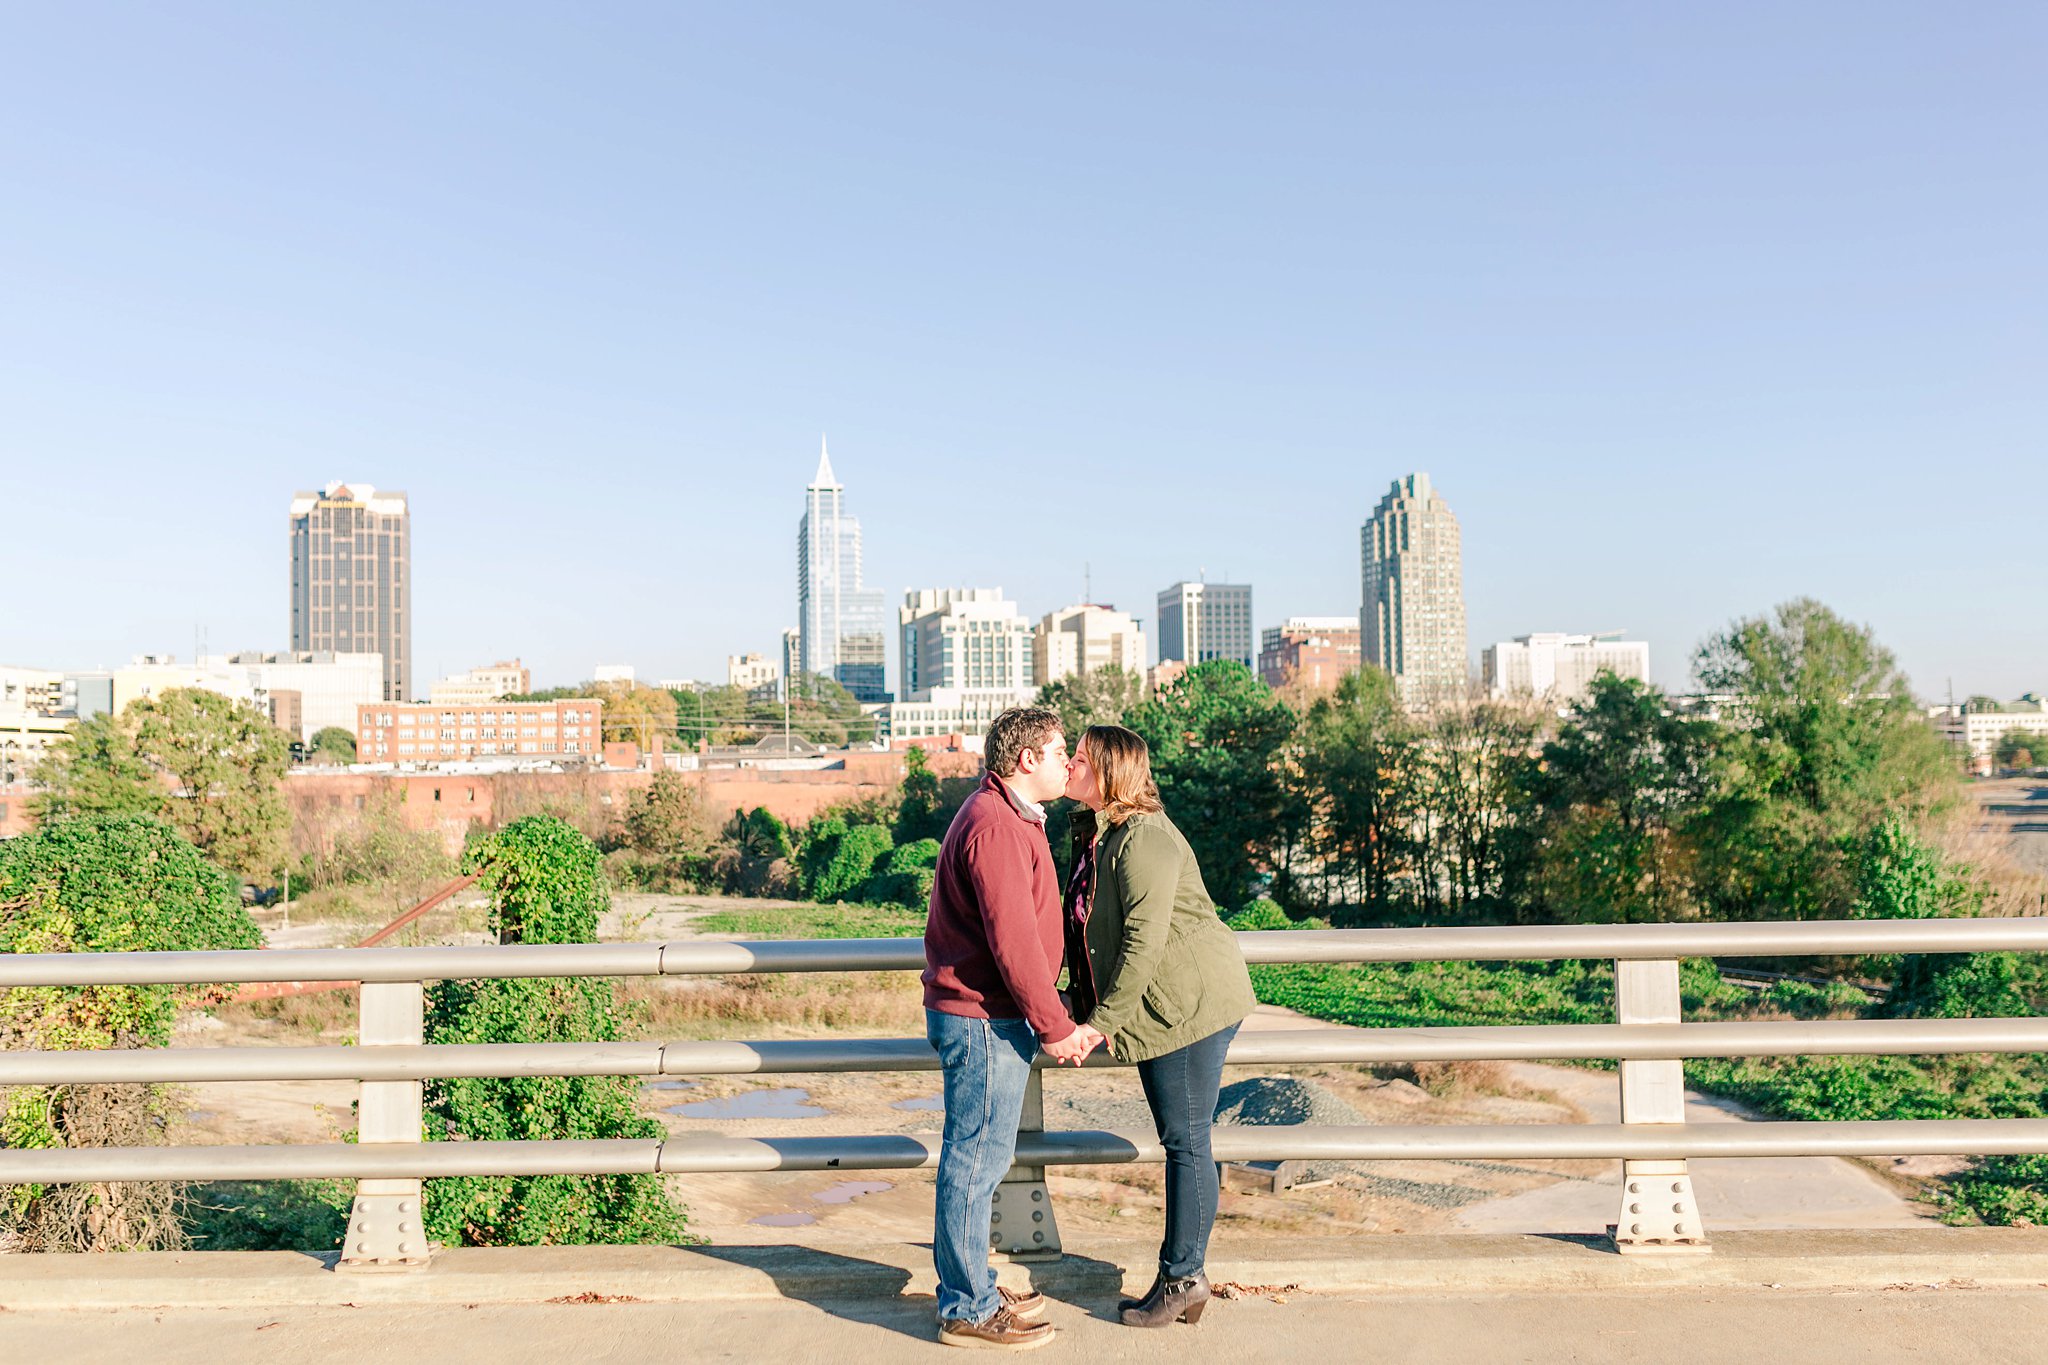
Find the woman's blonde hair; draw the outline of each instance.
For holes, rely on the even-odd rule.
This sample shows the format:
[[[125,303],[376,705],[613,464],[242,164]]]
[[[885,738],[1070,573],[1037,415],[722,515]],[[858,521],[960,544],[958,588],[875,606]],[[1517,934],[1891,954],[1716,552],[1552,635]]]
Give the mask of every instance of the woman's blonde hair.
[[[1101,815],[1112,825],[1120,825],[1133,814],[1162,812],[1163,808],[1151,771],[1148,743],[1139,735],[1119,725],[1097,725],[1087,728],[1082,739],[1103,804]]]

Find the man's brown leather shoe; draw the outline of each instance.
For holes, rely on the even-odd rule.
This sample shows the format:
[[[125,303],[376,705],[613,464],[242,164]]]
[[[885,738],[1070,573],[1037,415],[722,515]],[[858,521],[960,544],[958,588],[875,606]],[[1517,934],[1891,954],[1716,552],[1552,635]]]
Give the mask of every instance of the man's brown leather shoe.
[[[1009,1310],[1013,1316],[1025,1321],[1034,1321],[1042,1317],[1048,1303],[1043,1293],[1035,1290],[1015,1290],[999,1285],[997,1291],[1001,1300],[1001,1306]]]
[[[1002,1307],[981,1323],[972,1323],[962,1320],[946,1320],[941,1326],[938,1339],[942,1344],[973,1349],[1030,1350],[1049,1344],[1057,1333],[1050,1323],[1031,1323],[1020,1320],[1008,1307]]]

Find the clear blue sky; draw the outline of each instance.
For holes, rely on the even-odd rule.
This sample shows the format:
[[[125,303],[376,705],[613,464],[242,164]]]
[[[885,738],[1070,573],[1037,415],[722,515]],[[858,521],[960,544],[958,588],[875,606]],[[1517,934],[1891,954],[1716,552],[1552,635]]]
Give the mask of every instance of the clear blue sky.
[[[411,492],[418,676],[520,654],[550,683],[616,659],[653,676],[720,676],[726,652],[773,649],[794,614],[794,530],[822,430],[866,532],[870,586],[1002,585],[1033,615],[1077,598],[1089,562],[1097,596],[1150,619],[1157,589],[1198,572],[1254,582],[1257,621],[1357,610],[1359,525],[1395,476],[1427,469],[1461,518],[1472,647],[1526,631],[1627,629],[1650,640],[1659,681],[1683,686],[1693,646],[1725,621],[1804,592],[1877,629],[1925,693],[2048,689],[2048,7],[1857,3],[1553,4],[7,5],[0,94],[0,661],[82,668],[144,651],[286,645],[288,496],[339,477]]]

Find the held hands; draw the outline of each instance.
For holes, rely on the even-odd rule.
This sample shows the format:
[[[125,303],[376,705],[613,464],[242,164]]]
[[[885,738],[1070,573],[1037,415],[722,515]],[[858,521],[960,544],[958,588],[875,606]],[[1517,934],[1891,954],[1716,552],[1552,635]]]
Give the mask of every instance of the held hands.
[[[1044,1051],[1059,1064],[1080,1066],[1097,1045],[1107,1043],[1104,1035],[1088,1025],[1080,1025],[1071,1034],[1055,1043],[1043,1044]]]

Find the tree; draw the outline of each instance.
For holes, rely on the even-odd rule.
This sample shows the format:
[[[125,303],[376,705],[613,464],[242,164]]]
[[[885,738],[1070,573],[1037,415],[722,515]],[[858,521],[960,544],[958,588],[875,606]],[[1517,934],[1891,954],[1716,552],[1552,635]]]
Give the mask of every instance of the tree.
[[[735,811],[721,831],[711,871],[726,894],[758,896],[784,894],[793,875],[794,846],[787,825],[763,806],[747,812]]]
[[[2042,753],[2048,753],[2048,737],[2016,728],[2006,732],[1999,740],[1994,755],[1996,762],[2002,767],[2014,769],[2030,769],[2038,765]]]
[[[906,769],[894,826],[894,840],[900,845],[943,836],[950,816],[944,807],[940,780],[933,771],[923,750],[913,746],[905,754]]]
[[[1542,712],[1517,702],[1446,702],[1434,708],[1423,730],[1422,761],[1415,770],[1423,789],[1418,803],[1427,818],[1420,822],[1421,903],[1426,912],[1436,907],[1460,915],[1498,910],[1504,904],[1510,847],[1518,841],[1528,811],[1525,797],[1534,765]]]
[[[49,746],[33,777],[40,789],[29,801],[38,822],[45,825],[69,818],[132,815],[169,817],[170,794],[153,769],[136,752],[132,730],[113,714],[103,713],[79,721],[66,736]]]
[[[1587,695],[1572,706],[1556,737],[1543,747],[1541,769],[1529,781],[1538,817],[1515,870],[1519,901],[1543,918],[1627,923],[1676,919],[1691,909],[1691,845],[1684,831],[1705,804],[1712,787],[1713,724],[1671,715],[1658,688],[1604,672],[1594,679]]]
[[[1237,907],[1251,899],[1262,867],[1286,868],[1306,815],[1292,790],[1282,782],[1279,760],[1295,729],[1293,712],[1239,662],[1219,659],[1193,667],[1172,690],[1149,698],[1126,712],[1126,723],[1148,742],[1155,776],[1165,807],[1196,853],[1209,893],[1220,906]]]
[[[353,764],[357,757],[357,747],[354,735],[344,727],[328,726],[320,729],[312,736],[309,747],[309,754],[314,757],[323,757],[332,762],[343,764]]]
[[[680,772],[658,771],[647,788],[632,794],[620,827],[619,845],[630,852],[643,871],[653,873],[653,880],[664,886],[694,889],[709,871],[714,833],[700,793]]]
[[[1342,677],[1333,693],[1313,699],[1300,727],[1294,777],[1305,820],[1304,849],[1320,874],[1315,881],[1320,903],[1347,902],[1354,910],[1341,917],[1348,923],[1381,921],[1392,915],[1412,855],[1416,766],[1420,760],[1418,729],[1404,712],[1393,678],[1381,669],[1369,667]]]
[[[1939,739],[1923,719],[1904,674],[1868,628],[1846,622],[1816,600],[1800,598],[1780,606],[1771,616],[1741,619],[1702,646],[1694,663],[1699,682],[1706,691],[1733,694],[1732,722],[1721,747],[1720,793],[1702,827],[1703,892],[1715,910],[1732,916],[1830,917],[1847,913],[1855,897],[1854,870],[1862,837],[1881,819],[1895,811],[1914,818],[1953,800],[1957,778]]]
[[[46,789],[35,804],[40,820],[59,820],[74,814],[160,814],[218,864],[250,879],[276,874],[283,861],[289,818],[280,785],[288,763],[288,739],[257,707],[202,688],[176,688],[130,703],[116,718],[95,717],[55,746],[37,776]]]
[[[604,741],[610,743],[629,742],[638,744],[642,749],[651,749],[654,739],[675,735],[677,717],[675,696],[670,691],[624,682],[607,682],[593,685],[585,694],[603,702],[602,731]]]
[[[0,952],[169,951],[255,948],[261,937],[240,902],[234,881],[167,825],[149,817],[88,815],[61,820],[0,844]],[[12,1186],[0,1218],[25,1250],[119,1250],[178,1247],[185,1239],[176,1215],[177,1191],[170,1183],[147,1181],[63,1186]],[[206,994],[203,987],[109,985],[81,987],[27,987],[0,991],[0,1048],[64,1050],[165,1046],[180,1002]],[[174,1105],[162,1085],[12,1086],[0,1121],[0,1145],[16,1148],[155,1145],[161,1143]]]
[[[1087,672],[1070,675],[1047,684],[1040,690],[1035,704],[1059,712],[1071,749],[1088,726],[1099,724],[1125,724],[1125,717],[1143,698],[1143,677],[1112,664]]]
[[[426,1219],[429,1235],[453,1245],[512,1245],[672,1242],[682,1235],[686,1218],[658,1174],[445,1178],[427,1182]],[[572,827],[551,816],[533,816],[514,822],[473,846],[469,859],[492,903],[491,924],[502,943],[585,943],[595,941],[598,919],[610,904],[597,847]],[[619,1076],[455,1078],[427,1082],[427,1138],[434,1141],[656,1139],[664,1132],[657,1122],[636,1114],[632,1080]],[[593,978],[438,981],[428,989],[427,1041],[431,1044],[617,1041],[620,1035],[616,984]]]

